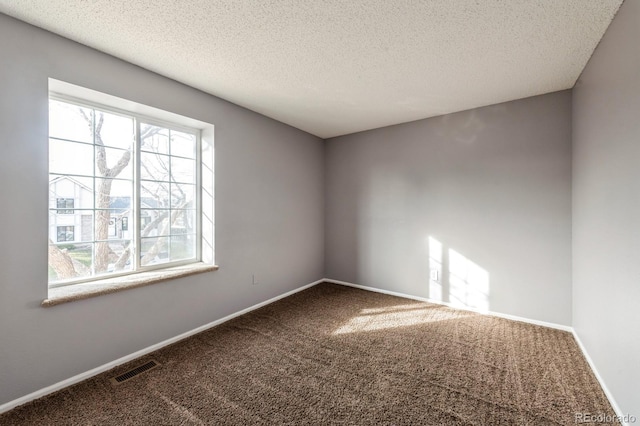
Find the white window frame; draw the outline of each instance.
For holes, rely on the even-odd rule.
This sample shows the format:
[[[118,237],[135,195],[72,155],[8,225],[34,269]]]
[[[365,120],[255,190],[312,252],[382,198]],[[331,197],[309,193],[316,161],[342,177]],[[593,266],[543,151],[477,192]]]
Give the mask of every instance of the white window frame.
[[[132,203],[133,216],[128,225],[132,235],[132,270],[87,277],[76,278],[49,283],[48,288],[52,289],[60,287],[111,280],[115,278],[132,276],[148,272],[176,269],[176,267],[193,265],[213,265],[213,231],[214,227],[213,196],[213,181],[203,185],[202,178],[203,165],[210,169],[211,180],[213,180],[213,125],[104,94],[55,80],[49,79],[50,87],[49,100],[55,100],[128,117],[134,120],[136,145],[132,156],[134,171],[133,179],[134,185]],[[140,122],[182,132],[196,135],[196,180],[195,184],[196,198],[196,237],[195,258],[146,266],[140,265],[140,206]],[[207,207],[212,209],[206,215],[211,235],[203,235],[203,191],[207,188]],[[205,159],[202,136],[204,130],[208,136],[207,145],[208,155]],[[206,256],[203,256],[203,240],[207,241]],[[113,103],[126,105],[127,109],[113,107]],[[184,124],[171,120],[174,117],[188,124]],[[96,96],[100,100],[107,99],[107,103],[95,101]],[[79,97],[73,96],[78,93],[88,96]],[[65,91],[52,90],[52,86]],[[152,114],[139,113],[144,112],[152,111]],[[74,95],[69,95],[72,91]]]
[[[57,197],[56,200],[56,214],[59,215],[70,215],[74,214],[75,210],[75,198],[65,197]],[[72,208],[65,207],[59,208],[61,207],[58,207],[60,200],[72,200],[74,205]]]
[[[56,225],[56,235],[57,233],[56,243],[60,245],[67,245],[71,243],[75,242],[75,226],[73,225]],[[66,233],[67,231],[65,229],[65,239],[64,241],[60,241],[59,237],[60,233],[60,228],[72,228],[73,235],[73,239],[69,240],[66,239]]]

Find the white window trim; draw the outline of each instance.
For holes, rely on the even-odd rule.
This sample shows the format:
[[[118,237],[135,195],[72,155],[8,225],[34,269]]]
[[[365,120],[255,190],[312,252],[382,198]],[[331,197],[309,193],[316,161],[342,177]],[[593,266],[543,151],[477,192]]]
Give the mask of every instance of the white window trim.
[[[184,276],[216,270],[218,266],[214,264],[214,229],[215,225],[213,192],[214,186],[214,125],[92,90],[53,79],[49,79],[49,99],[56,99],[113,113],[132,117],[139,121],[189,133],[198,132],[197,145],[199,163],[197,169],[198,204],[197,215],[198,242],[196,259],[143,267],[122,273],[79,279],[62,281],[48,286],[48,297],[41,305],[47,306],[137,287]],[[211,182],[204,182],[202,179],[204,167],[210,170]],[[211,211],[204,211],[205,202]],[[206,217],[208,227],[203,225]],[[205,228],[211,231],[205,234]]]

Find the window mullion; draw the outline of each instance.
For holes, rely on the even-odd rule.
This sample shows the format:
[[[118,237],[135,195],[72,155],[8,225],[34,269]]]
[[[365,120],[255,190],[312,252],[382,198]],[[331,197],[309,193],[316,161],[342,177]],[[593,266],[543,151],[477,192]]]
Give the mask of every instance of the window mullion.
[[[173,151],[172,148],[172,130],[168,128],[168,149],[169,157],[168,194],[169,206],[168,222],[169,226],[167,242],[167,248],[169,260],[173,259],[172,258],[171,248],[172,234],[172,222],[173,208],[172,195],[174,180],[173,176],[172,163],[173,163],[172,158]]]
[[[91,122],[93,149],[93,169],[92,177],[93,181],[92,214],[92,220],[91,229],[92,233],[91,256],[91,276],[95,276],[96,252],[96,228],[95,230],[96,222],[96,198],[97,182],[96,176],[97,172],[96,167],[97,156],[96,139],[96,111],[92,107],[91,112]]]
[[[196,259],[202,260],[202,186],[202,165],[203,159],[201,133],[199,132],[196,136],[196,192],[195,196],[196,208],[196,236],[197,234],[195,252],[196,250]]]
[[[133,226],[134,232],[134,237],[131,243],[133,247],[131,251],[131,255],[133,258],[133,270],[138,271],[140,267],[141,231],[140,205],[141,183],[140,178],[141,174],[140,153],[141,144],[140,131],[140,121],[134,116],[135,128],[135,148],[133,153],[134,165],[134,177],[133,206],[132,217],[134,222]]]

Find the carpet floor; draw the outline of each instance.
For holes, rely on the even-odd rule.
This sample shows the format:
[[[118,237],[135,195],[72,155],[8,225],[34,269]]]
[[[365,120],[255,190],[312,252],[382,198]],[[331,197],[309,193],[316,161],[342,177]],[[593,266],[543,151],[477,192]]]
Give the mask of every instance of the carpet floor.
[[[574,425],[576,413],[615,414],[571,334],[553,329],[347,287],[323,283],[239,317],[105,373],[0,415],[0,425],[374,425]],[[152,358],[162,365],[116,386],[108,379]]]

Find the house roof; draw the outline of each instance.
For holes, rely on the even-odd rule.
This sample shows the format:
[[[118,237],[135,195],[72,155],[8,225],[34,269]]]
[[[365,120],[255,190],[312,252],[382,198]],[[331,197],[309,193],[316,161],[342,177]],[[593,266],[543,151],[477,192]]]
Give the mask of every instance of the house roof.
[[[84,184],[77,179],[71,176],[55,176],[55,177],[49,179],[49,185],[51,185],[54,183],[64,180],[68,180],[88,191],[93,192],[93,189]]]

